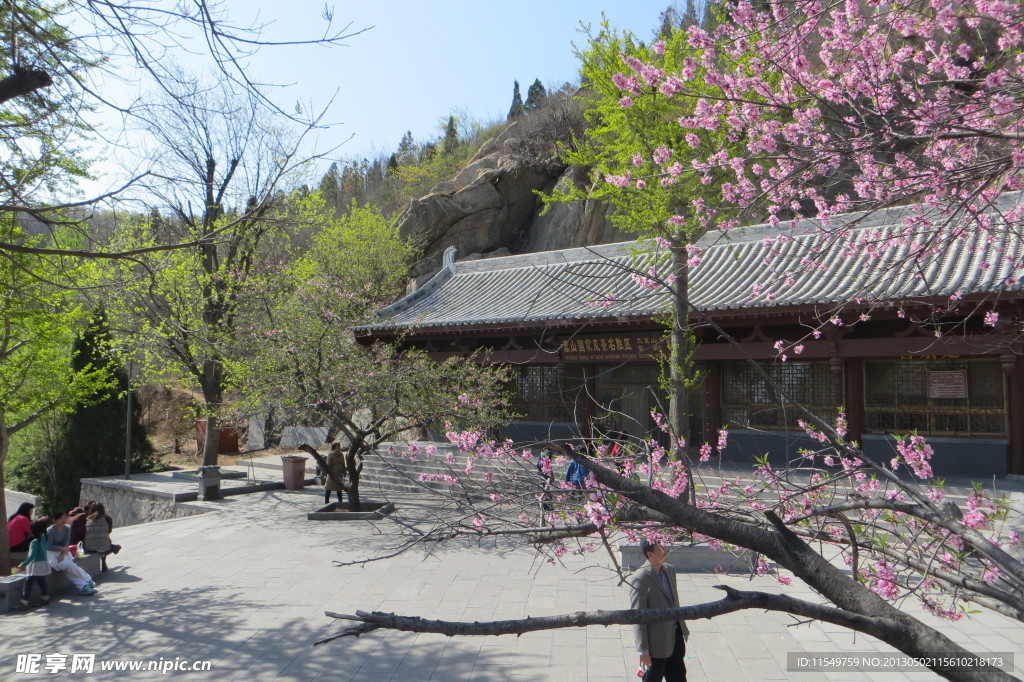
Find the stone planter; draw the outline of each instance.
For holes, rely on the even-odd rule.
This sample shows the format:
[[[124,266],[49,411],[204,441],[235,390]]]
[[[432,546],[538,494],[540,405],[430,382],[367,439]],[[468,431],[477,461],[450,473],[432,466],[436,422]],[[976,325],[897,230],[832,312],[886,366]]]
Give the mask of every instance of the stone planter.
[[[221,495],[220,484],[221,480],[220,467],[219,465],[200,466],[198,470],[199,478],[198,476],[199,488],[198,499],[203,501],[220,499]]]
[[[331,503],[317,510],[307,513],[307,520],[328,521],[356,521],[379,520],[394,511],[394,504],[390,502],[384,503],[371,501],[361,503],[362,512],[348,512],[348,504]]]

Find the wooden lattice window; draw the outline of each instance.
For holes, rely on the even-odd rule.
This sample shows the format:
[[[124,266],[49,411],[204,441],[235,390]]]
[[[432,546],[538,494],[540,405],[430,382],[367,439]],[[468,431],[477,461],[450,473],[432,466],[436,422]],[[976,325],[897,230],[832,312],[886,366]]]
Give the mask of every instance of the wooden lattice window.
[[[799,430],[797,420],[806,418],[803,413],[795,409],[793,403],[798,403],[829,423],[833,422],[843,401],[843,378],[832,371],[827,362],[809,361],[790,361],[786,362],[758,362],[757,366],[764,370],[781,392],[762,377],[753,364],[746,362],[723,362],[722,385],[722,415],[726,423],[732,427],[774,430]]]
[[[1006,383],[999,361],[995,359],[962,359],[918,360],[866,360],[864,364],[865,392],[865,430],[870,433],[887,433],[904,434],[915,431],[922,435],[992,437],[1004,437],[1008,434]]]
[[[554,422],[572,421],[571,399],[566,390],[564,378],[556,365],[526,365],[516,367],[511,381],[512,405],[520,420],[527,421]]]

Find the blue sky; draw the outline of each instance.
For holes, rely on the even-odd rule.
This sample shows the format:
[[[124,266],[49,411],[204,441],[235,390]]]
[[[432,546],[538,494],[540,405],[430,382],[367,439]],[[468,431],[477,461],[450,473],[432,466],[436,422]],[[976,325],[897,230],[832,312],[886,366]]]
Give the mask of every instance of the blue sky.
[[[338,28],[351,20],[353,29],[374,27],[347,41],[347,47],[321,48],[284,47],[266,51],[253,62],[254,72],[266,82],[295,84],[277,94],[283,102],[303,101],[323,106],[336,89],[338,93],[327,118],[339,125],[318,135],[317,149],[326,150],[353,136],[330,157],[334,159],[358,158],[392,151],[408,129],[419,142],[438,137],[438,121],[460,110],[483,122],[505,117],[511,102],[514,79],[520,82],[523,95],[536,77],[548,86],[576,80],[577,64],[571,44],[585,42],[578,30],[580,20],[597,26],[603,9],[614,27],[631,30],[647,40],[671,0],[619,0],[605,3],[582,0],[523,0],[517,4],[470,0],[415,2],[407,0],[375,0],[334,4],[334,25]],[[322,30],[323,1],[307,0],[231,0],[227,8],[239,24],[258,13],[261,22],[271,22],[265,35],[274,40],[301,38]]]

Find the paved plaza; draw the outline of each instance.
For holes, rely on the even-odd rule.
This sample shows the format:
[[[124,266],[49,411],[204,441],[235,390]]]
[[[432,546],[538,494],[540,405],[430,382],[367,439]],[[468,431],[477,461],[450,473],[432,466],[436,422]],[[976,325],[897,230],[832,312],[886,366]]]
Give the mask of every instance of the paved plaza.
[[[312,642],[345,626],[323,612],[386,611],[432,618],[479,621],[628,607],[628,597],[605,555],[567,556],[558,567],[539,560],[530,547],[517,547],[508,541],[459,541],[426,550],[421,548],[360,567],[334,567],[332,560],[355,560],[388,554],[405,528],[393,519],[375,523],[306,521],[306,513],[322,505],[322,490],[276,490],[229,497],[209,504],[216,510],[195,516],[115,529],[114,539],[125,548],[99,580],[97,597],[61,596],[48,607],[0,616],[0,680],[80,679],[311,680],[520,680],[633,680],[637,662],[629,626],[570,629],[515,636],[447,638],[443,636],[382,631],[312,647]],[[825,623],[798,624],[788,615],[750,610],[692,623],[687,664],[690,680],[937,680],[931,672],[787,672],[787,653],[894,652],[881,642]],[[974,652],[1015,652],[1018,665],[1024,665],[1024,627],[1010,619],[987,613],[950,625],[920,614]],[[717,599],[723,594],[713,586],[724,582],[742,589],[782,590],[768,577],[680,573],[679,588],[685,604]],[[60,654],[95,654],[94,673],[16,673],[18,654]],[[100,663],[118,661],[209,662],[209,672],[102,672]],[[432,515],[429,495],[389,495],[397,504],[397,519],[408,524],[426,524]],[[792,586],[785,592],[810,598],[810,593]]]

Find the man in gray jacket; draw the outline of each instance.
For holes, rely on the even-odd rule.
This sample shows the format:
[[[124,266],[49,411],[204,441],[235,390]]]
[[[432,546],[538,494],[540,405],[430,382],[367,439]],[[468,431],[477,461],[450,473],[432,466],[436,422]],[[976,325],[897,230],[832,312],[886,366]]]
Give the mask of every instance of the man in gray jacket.
[[[686,682],[686,671],[684,662],[685,640],[690,635],[684,620],[634,625],[636,646],[639,654],[641,669],[645,669],[644,682]],[[640,547],[649,562],[631,580],[631,609],[643,609],[675,608],[679,605],[675,568],[665,563],[669,553],[659,544],[643,540]]]

